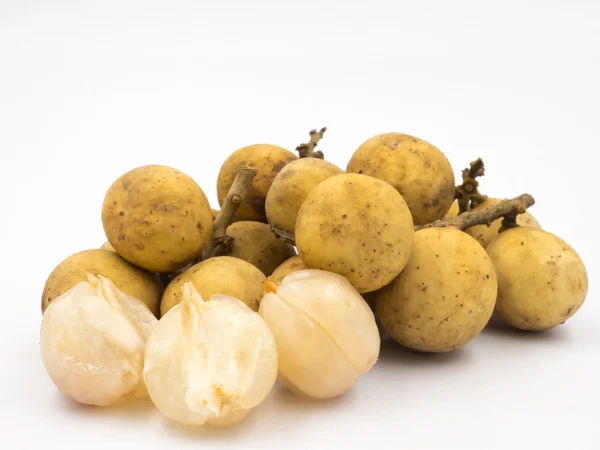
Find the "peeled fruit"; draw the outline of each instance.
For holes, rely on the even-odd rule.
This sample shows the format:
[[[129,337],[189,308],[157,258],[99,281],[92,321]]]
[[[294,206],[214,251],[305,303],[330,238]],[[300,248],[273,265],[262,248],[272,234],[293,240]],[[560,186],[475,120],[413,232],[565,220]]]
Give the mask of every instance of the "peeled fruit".
[[[316,186],[329,177],[343,173],[341,169],[333,164],[319,158],[300,158],[286,165],[275,178],[268,192],[266,199],[266,215],[270,225],[293,234],[299,210],[307,196]]]
[[[498,234],[498,232],[502,224],[502,218],[499,218],[491,223],[489,227],[486,225],[479,225],[466,229],[465,232],[473,237],[486,249],[489,244]],[[517,224],[521,226],[531,227],[541,229],[541,227],[537,220],[528,212],[523,212],[525,213],[517,215]],[[476,211],[492,206],[494,206],[501,202],[501,199],[493,198],[488,198],[471,210]]]
[[[496,268],[498,276],[498,298],[495,312],[504,322],[518,329],[533,331],[547,330],[563,323],[575,314],[582,305],[587,295],[588,285],[587,271],[581,259],[572,247],[556,236],[546,231],[529,227],[516,227],[502,232],[488,246],[487,251]]]
[[[124,293],[108,278],[90,276],[88,281],[78,283],[51,303],[43,315],[40,338],[43,363],[49,376],[60,391],[80,403],[106,407],[128,397],[143,397],[147,395],[142,376],[144,351],[147,338],[157,323],[157,319],[142,302]]]
[[[472,340],[483,330],[493,312],[497,294],[497,281],[495,269],[489,256],[473,238],[455,228],[427,228],[416,232],[412,256],[401,274],[391,283],[377,293],[376,304],[377,315],[386,331],[401,345],[421,352],[445,352],[458,349]]]
[[[266,222],[265,201],[269,189],[278,172],[287,164],[298,159],[295,154],[279,146],[267,144],[256,144],[239,149],[229,156],[223,164],[218,175],[217,186],[217,193],[220,206],[222,206],[239,168],[246,167],[254,168],[258,171],[247,194],[244,202],[239,207],[234,216],[234,221],[253,221]]]
[[[454,201],[451,206],[450,208],[444,217],[444,219],[448,219],[456,217],[459,215],[460,209],[457,201]]]
[[[271,230],[269,225],[261,222],[245,221],[232,223],[226,230],[226,235],[234,240],[227,255],[249,262],[260,270],[267,276],[271,274],[279,265],[292,256],[297,255],[294,247],[276,236]]]
[[[369,176],[357,174],[340,174],[327,179],[317,186],[309,195],[300,210],[297,221],[295,239],[299,254],[307,267],[329,271],[345,276],[360,293],[364,293],[376,290],[392,281],[401,271],[409,259],[414,237],[413,221],[406,203],[400,194],[391,186],[385,182]]]
[[[361,145],[353,155],[347,167],[347,172],[363,174],[375,177],[385,181],[394,186],[403,197],[411,211],[415,225],[423,225],[442,218],[448,211],[454,199],[455,191],[455,180],[452,167],[443,153],[431,144],[415,137],[399,133],[387,133],[372,137]]]
[[[88,274],[105,277],[113,281],[119,290],[141,301],[158,317],[162,293],[162,287],[158,280],[151,274],[127,262],[113,251],[97,249],[93,249],[76,253],[61,262],[51,273],[46,281],[42,295],[42,312],[44,312],[50,303],[80,282],[88,281]]]
[[[370,370],[378,358],[380,347],[380,339],[373,313],[362,297],[343,276],[319,270],[301,270],[288,275],[279,286],[267,282],[268,293],[264,296],[258,312],[267,323],[274,334],[279,352],[279,380],[288,388],[300,396],[321,399],[331,398],[340,395],[355,384],[360,375]]]
[[[166,166],[152,165],[136,168],[117,179],[111,186],[105,196],[102,211],[102,221],[107,238],[118,254],[135,265],[154,272],[170,272],[185,266],[201,253],[208,242],[212,231],[212,213],[208,200],[200,187],[187,175],[175,169]]]
[[[236,298],[244,303],[253,311],[257,311],[264,292],[264,283],[266,279],[263,273],[251,264],[240,259],[227,256],[220,256],[207,259],[193,266],[172,280],[165,290],[161,304],[161,315],[164,316],[171,308],[180,303],[183,297],[183,286],[190,281],[203,298],[209,298],[218,293]]]
[[[270,280],[274,283],[278,284],[288,275],[294,272],[301,270],[307,269],[300,257],[296,255],[286,260],[277,267],[270,276]]]
[[[183,284],[183,300],[163,317],[148,339],[145,357],[144,378],[152,401],[165,416],[184,425],[199,426],[204,424],[220,426],[232,424],[243,418],[249,410],[260,404],[269,394],[276,380],[278,356],[274,337],[267,325],[259,315],[236,298],[220,295],[213,296],[205,302],[191,283]]]

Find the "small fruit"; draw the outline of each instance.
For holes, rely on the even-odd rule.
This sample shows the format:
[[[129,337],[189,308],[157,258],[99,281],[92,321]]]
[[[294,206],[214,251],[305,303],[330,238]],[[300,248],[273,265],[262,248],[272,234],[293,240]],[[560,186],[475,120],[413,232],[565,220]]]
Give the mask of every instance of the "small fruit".
[[[502,232],[488,246],[487,251],[496,268],[498,276],[498,298],[495,312],[503,321],[512,326],[523,330],[536,331],[547,330],[565,322],[579,310],[587,296],[588,280],[587,272],[582,260],[572,247],[556,236],[546,231],[529,227],[516,227]]]
[[[413,221],[409,210],[402,196],[390,185],[376,178],[358,174],[341,174],[329,178],[317,186],[309,195],[300,210],[296,227],[296,244],[300,256],[307,267],[329,271],[345,276],[360,293],[364,293],[376,290],[391,282],[401,271],[409,259],[414,237]]]
[[[116,284],[117,288],[126,294],[142,301],[155,315],[159,315],[162,288],[157,279],[151,274],[127,262],[113,251],[93,249],[76,253],[61,262],[50,274],[45,284],[42,296],[42,311],[43,313],[51,302],[80,282],[88,281],[88,274],[106,277]]]
[[[271,281],[276,284],[278,284],[288,275],[294,272],[301,270],[307,269],[300,257],[296,255],[286,260],[277,267],[273,272],[270,277]]]
[[[344,277],[328,272],[317,270],[301,270],[288,275],[279,286],[267,282],[268,293],[263,298],[259,311],[273,332],[279,350],[279,381],[298,395],[318,399],[331,398],[340,395],[355,384],[360,375],[370,370],[377,360],[380,348],[380,339],[374,315],[362,297]]]
[[[251,264],[240,259],[227,256],[212,257],[197,264],[172,280],[165,290],[161,304],[161,316],[165,315],[170,309],[181,302],[183,295],[183,286],[190,281],[203,298],[209,298],[217,294],[227,295],[238,299],[247,305],[250,309],[257,311],[264,292],[264,283],[266,279],[263,273]]]
[[[43,316],[40,337],[42,358],[47,373],[60,391],[80,403],[106,407],[130,396],[143,397],[147,395],[142,376],[144,351],[147,338],[158,321],[142,302],[123,293],[113,282],[101,276],[95,277],[90,275],[89,281],[78,283],[50,304]]]
[[[457,201],[454,201],[451,206],[450,208],[444,217],[444,219],[448,219],[453,218],[459,215],[459,206]]]
[[[427,228],[416,232],[412,256],[401,274],[391,283],[377,293],[376,306],[377,314],[385,330],[400,344],[414,350],[426,352],[445,352],[455,350],[474,339],[483,329],[493,313],[497,292],[497,282],[495,270],[489,256],[473,238],[455,228]]]
[[[455,180],[452,167],[443,153],[431,144],[415,137],[399,133],[387,133],[372,137],[361,145],[353,155],[347,167],[347,172],[358,173],[373,176],[389,183],[403,196],[412,214],[415,225],[423,225],[442,218],[448,211],[454,198],[455,190]]]
[[[226,231],[226,235],[233,240],[227,255],[249,262],[268,276],[283,262],[296,254],[294,247],[276,236],[271,230],[268,224],[250,221],[242,221],[231,224]]]
[[[466,229],[465,232],[473,237],[485,248],[487,247],[492,240],[498,235],[498,232],[502,224],[503,219],[499,218],[491,223],[489,227],[486,225],[479,225]],[[517,224],[521,226],[531,227],[540,229],[541,227],[537,220],[528,212],[526,212],[517,216]],[[489,198],[472,209],[475,211],[496,205],[501,202],[501,199],[493,198]]]
[[[344,172],[333,164],[319,158],[302,158],[287,164],[276,176],[268,192],[266,199],[266,215],[270,225],[293,234],[299,210],[309,193],[320,183],[330,177]]]
[[[266,222],[265,207],[265,200],[269,189],[275,177],[286,164],[296,160],[297,156],[284,148],[268,144],[256,144],[239,149],[229,156],[222,166],[218,175],[217,188],[218,200],[221,208],[235,178],[238,169],[242,167],[251,167],[257,169],[258,173],[253,179],[252,186],[247,195],[244,203],[240,205],[234,217],[234,221],[255,221]]]
[[[200,254],[208,242],[212,231],[212,212],[206,196],[200,187],[187,175],[175,169],[165,166],[152,165],[137,168],[123,175],[112,184],[105,196],[102,212],[102,221],[107,238],[118,254],[135,265],[154,272],[169,272],[183,267]]]
[[[184,425],[199,426],[204,424],[220,426],[233,424],[243,418],[249,410],[260,404],[270,392],[276,380],[278,355],[273,334],[260,316],[236,298],[220,295],[214,296],[206,301],[198,294],[192,283],[183,284],[183,300],[163,317],[148,339],[145,356],[144,377],[151,399],[160,411],[169,418]]]

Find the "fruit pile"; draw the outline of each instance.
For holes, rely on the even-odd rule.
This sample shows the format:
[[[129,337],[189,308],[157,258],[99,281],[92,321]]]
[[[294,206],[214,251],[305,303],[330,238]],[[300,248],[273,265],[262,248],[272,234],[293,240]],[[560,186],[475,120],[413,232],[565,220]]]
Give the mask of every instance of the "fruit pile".
[[[299,396],[324,400],[342,394],[377,363],[383,331],[401,345],[418,352],[454,352],[478,336],[494,314],[512,327],[532,331],[547,330],[565,322],[578,311],[586,297],[588,281],[583,261],[567,243],[543,229],[527,210],[535,201],[528,193],[507,201],[480,194],[478,178],[485,173],[481,158],[464,170],[458,186],[446,155],[424,140],[398,133],[379,134],[363,143],[351,158],[345,171],[326,161],[316,148],[326,129],[310,131],[310,141],[297,147],[298,155],[275,145],[258,144],[239,149],[226,159],[218,175],[217,191],[220,210],[213,210],[202,189],[187,174],[170,167],[155,165],[135,168],[118,178],[108,189],[102,207],[102,223],[108,240],[101,248],[78,252],[60,263],[49,276],[42,295],[41,353],[46,371],[59,390],[78,402],[105,407],[130,398],[148,397],[166,417],[183,424],[221,426],[236,423],[266,398],[277,380]]]

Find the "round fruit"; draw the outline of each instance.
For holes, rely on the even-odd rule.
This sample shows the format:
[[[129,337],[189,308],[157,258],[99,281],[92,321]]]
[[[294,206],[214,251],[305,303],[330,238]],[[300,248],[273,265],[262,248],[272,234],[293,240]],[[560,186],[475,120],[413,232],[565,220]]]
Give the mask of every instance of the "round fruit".
[[[574,315],[582,305],[587,295],[588,281],[586,269],[581,259],[572,247],[556,236],[546,231],[529,227],[517,227],[502,232],[488,246],[487,251],[496,268],[498,276],[498,298],[495,312],[503,321],[512,326],[524,330],[538,331],[552,328],[564,322]]]
[[[414,238],[414,226],[410,212],[402,196],[390,185],[376,178],[358,174],[341,174],[329,178],[317,186],[309,195],[300,210],[296,227],[296,244],[299,254],[307,267],[325,270],[339,274],[347,278],[360,293],[364,293],[376,290],[389,283],[401,272],[409,258]]]
[[[250,189],[243,204],[240,205],[234,216],[234,221],[247,220],[266,222],[265,207],[265,200],[269,189],[275,177],[285,165],[297,159],[296,155],[285,149],[274,145],[264,144],[256,144],[239,149],[229,156],[222,166],[218,175],[217,192],[219,204],[222,206],[239,168],[244,167],[256,168],[258,172],[254,178]]]
[[[185,266],[201,253],[208,242],[212,231],[212,215],[210,206],[204,192],[190,177],[171,167],[153,165],[136,168],[117,179],[109,189],[105,197],[102,212],[102,221],[107,238],[118,254],[132,263],[147,270],[158,272],[169,272]]]
[[[464,231],[473,237],[486,249],[489,244],[498,234],[498,232],[502,224],[502,217],[492,222],[489,227],[486,225],[478,225],[467,229]],[[526,212],[517,216],[517,224],[521,226],[540,229],[541,227],[537,220],[528,212]],[[488,198],[472,210],[475,211],[483,209],[488,207],[497,205],[502,200],[494,198]]]
[[[415,225],[423,225],[442,218],[448,211],[454,199],[455,189],[455,179],[451,165],[443,153],[431,144],[415,137],[399,133],[387,133],[372,137],[361,145],[353,155],[347,167],[347,172],[369,175],[385,181],[395,187],[404,198],[412,214]]]
[[[299,255],[296,255],[286,260],[277,267],[271,274],[270,278],[273,283],[278,284],[288,275],[294,272],[307,269]]]
[[[293,234],[299,210],[309,193],[320,183],[330,177],[344,172],[340,168],[324,160],[316,158],[302,158],[287,164],[275,178],[268,192],[266,199],[266,214],[269,224]]]
[[[114,282],[117,287],[126,294],[136,298],[145,303],[155,316],[159,314],[162,289],[157,279],[151,274],[127,262],[113,251],[93,249],[76,253],[64,260],[52,271],[45,284],[42,296],[42,313],[52,301],[79,283],[88,281],[88,274],[105,277]]]
[[[269,225],[264,223],[248,221],[242,221],[231,224],[226,231],[226,235],[234,240],[227,255],[242,259],[250,263],[259,269],[268,277],[282,262],[296,254],[294,247],[272,233]]]
[[[107,241],[99,248],[103,250],[115,251],[111,244]]]
[[[426,228],[415,233],[415,239],[411,258],[402,273],[390,284],[378,292],[376,302],[377,315],[386,331],[400,344],[414,350],[426,352],[445,352],[457,349],[472,340],[483,330],[493,312],[497,294],[497,278],[491,259],[473,238],[455,228]]]
[[[459,206],[457,201],[454,201],[451,206],[450,208],[444,217],[444,219],[448,219],[453,218],[459,215]]]
[[[165,290],[161,304],[161,316],[165,315],[170,309],[181,302],[183,295],[183,286],[190,281],[202,297],[208,300],[212,295],[221,294],[237,298],[253,310],[257,311],[264,292],[264,283],[266,279],[262,272],[252,265],[240,259],[227,256],[220,256],[207,259],[193,266],[172,280]]]

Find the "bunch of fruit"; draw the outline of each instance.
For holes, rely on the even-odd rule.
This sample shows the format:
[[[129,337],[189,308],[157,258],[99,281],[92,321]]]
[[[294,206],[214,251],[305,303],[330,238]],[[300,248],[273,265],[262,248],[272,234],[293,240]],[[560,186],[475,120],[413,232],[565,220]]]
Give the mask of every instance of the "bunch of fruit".
[[[383,330],[402,346],[421,352],[449,352],[464,346],[481,332],[494,313],[512,327],[533,331],[547,330],[567,321],[581,306],[587,294],[587,272],[579,256],[566,242],[542,228],[526,209],[535,203],[528,193],[507,201],[480,194],[478,178],[484,174],[483,161],[477,160],[462,172],[462,183],[456,186],[452,167],[443,153],[428,142],[400,133],[381,134],[365,141],[352,156],[345,171],[328,162],[316,148],[326,129],[311,131],[310,141],[297,147],[298,155],[275,145],[259,144],[238,149],[223,163],[216,183],[220,210],[212,210],[202,189],[189,176],[173,168],[159,165],[139,167],[121,176],[108,188],[102,208],[102,221],[108,242],[100,248],[78,252],[60,263],[48,277],[42,296],[41,352],[46,371],[59,390],[80,403],[105,406],[130,398],[148,396],[164,415],[185,425],[227,425],[237,422],[266,398],[277,380],[303,398],[325,399],[341,395],[376,364]]]

